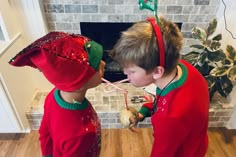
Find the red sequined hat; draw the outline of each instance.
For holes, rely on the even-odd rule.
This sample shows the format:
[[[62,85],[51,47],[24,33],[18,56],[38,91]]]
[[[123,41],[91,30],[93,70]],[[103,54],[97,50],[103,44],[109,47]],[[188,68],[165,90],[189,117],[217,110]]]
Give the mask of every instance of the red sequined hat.
[[[95,74],[99,67],[100,62],[102,58],[103,53],[103,49],[101,45],[81,35],[69,34],[61,32],[51,32],[31,44],[18,53],[15,57],[10,60],[9,63],[14,66],[30,66],[34,68],[38,68],[44,75],[54,86],[60,90],[67,91],[72,91],[77,89],[81,87],[85,83]]]

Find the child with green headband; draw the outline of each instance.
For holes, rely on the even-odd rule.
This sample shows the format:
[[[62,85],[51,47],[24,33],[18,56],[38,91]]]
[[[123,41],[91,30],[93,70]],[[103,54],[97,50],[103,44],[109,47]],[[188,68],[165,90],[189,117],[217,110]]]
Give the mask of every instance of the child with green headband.
[[[153,134],[154,140],[150,157],[204,157],[207,151],[208,143],[207,131],[208,127],[209,98],[208,87],[207,83],[203,76],[190,64],[185,61],[180,59],[180,52],[182,47],[183,37],[178,27],[172,22],[168,21],[163,18],[160,18],[160,24],[157,23],[154,18],[148,18],[147,21],[138,22],[131,27],[126,31],[124,31],[112,51],[113,58],[121,65],[131,84],[137,87],[143,87],[152,84],[156,86],[155,102],[143,104],[137,115],[130,119],[132,126],[147,117],[151,117],[151,122],[153,126],[154,133]]]
[[[39,69],[47,79],[50,82],[55,86],[47,96],[44,105],[44,112],[39,131],[39,137],[42,154],[45,157],[98,157],[100,153],[101,141],[101,125],[98,117],[90,102],[85,97],[87,89],[95,87],[101,83],[101,79],[103,75],[105,63],[101,61],[103,53],[103,49],[101,45],[81,35],[69,34],[61,32],[51,32],[29,45],[16,55],[9,63],[14,66],[28,66]]]

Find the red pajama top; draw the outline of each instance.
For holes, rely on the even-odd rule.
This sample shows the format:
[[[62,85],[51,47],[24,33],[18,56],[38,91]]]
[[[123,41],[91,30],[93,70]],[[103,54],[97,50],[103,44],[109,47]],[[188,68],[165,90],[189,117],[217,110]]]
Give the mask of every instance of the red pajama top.
[[[62,100],[59,94],[59,90],[53,89],[46,98],[44,108],[44,113],[43,117],[39,131],[39,138],[41,147],[42,155],[45,157],[98,157],[100,152],[101,140],[101,127],[100,122],[96,113],[90,103],[87,99],[81,104],[69,104]]]
[[[204,157],[206,153],[208,145],[208,141],[207,132],[208,126],[209,100],[209,96],[207,83],[203,76],[191,65],[185,61],[181,60],[179,64],[183,72],[181,77],[178,81],[174,82],[161,92],[159,88],[156,89],[156,99],[159,95],[159,100],[157,103],[157,111],[151,115],[151,112],[153,108],[153,103],[148,103],[143,105],[139,112],[145,116],[143,117],[151,116],[151,120],[153,127],[154,131],[153,135],[154,137],[154,141],[150,157]]]

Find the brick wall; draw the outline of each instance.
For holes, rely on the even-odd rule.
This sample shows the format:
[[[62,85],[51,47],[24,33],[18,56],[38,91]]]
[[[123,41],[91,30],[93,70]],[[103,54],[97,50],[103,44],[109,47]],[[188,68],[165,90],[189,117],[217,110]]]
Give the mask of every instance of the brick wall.
[[[151,11],[147,10],[139,10],[138,0],[44,0],[44,11],[46,15],[47,23],[50,31],[62,31],[74,33],[80,33],[80,22],[134,22],[146,19],[146,17],[154,15]],[[196,40],[191,40],[191,29],[195,26],[206,27],[210,20],[216,17],[216,14],[220,4],[220,0],[159,0],[158,11],[159,15],[162,15],[166,18],[174,22],[179,23],[183,23],[181,30],[184,36],[185,40],[185,46],[182,53],[189,52],[189,46]]]

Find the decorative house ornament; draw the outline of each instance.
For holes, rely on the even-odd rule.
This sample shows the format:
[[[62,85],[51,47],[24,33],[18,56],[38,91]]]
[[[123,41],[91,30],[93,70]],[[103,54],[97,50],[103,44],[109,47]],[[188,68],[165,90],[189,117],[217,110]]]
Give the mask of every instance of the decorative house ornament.
[[[121,123],[124,127],[128,128],[128,127],[132,129],[134,127],[138,120],[138,114],[137,110],[131,107],[127,107],[129,108],[124,108],[120,113],[120,119]]]

